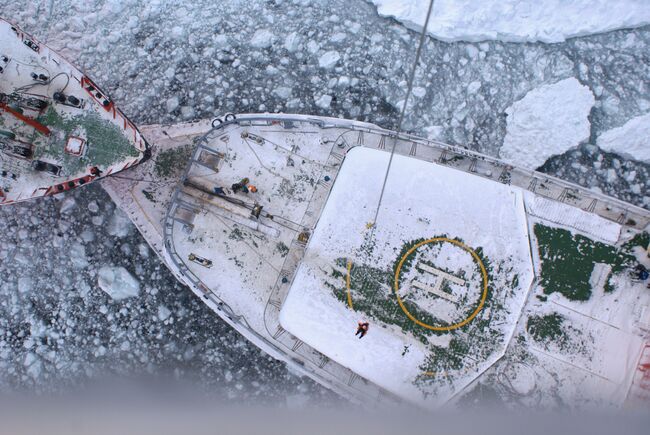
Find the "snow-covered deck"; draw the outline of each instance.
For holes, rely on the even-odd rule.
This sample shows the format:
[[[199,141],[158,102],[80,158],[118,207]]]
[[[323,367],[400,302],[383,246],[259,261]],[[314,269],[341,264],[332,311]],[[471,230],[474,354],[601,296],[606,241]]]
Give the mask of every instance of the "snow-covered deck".
[[[362,147],[349,151],[281,312],[280,320],[283,327],[330,358],[391,391],[414,401],[443,402],[477,376],[504,353],[533,279],[527,226],[521,189],[476,177],[437,164],[395,155],[374,231],[374,251],[370,254],[362,248],[372,230],[365,225],[374,219],[389,153]],[[371,331],[361,340],[354,336],[357,321],[369,315],[350,309],[325,285],[337,258],[345,257],[355,265],[362,265],[390,271],[399,259],[402,246],[411,241],[441,236],[458,239],[475,251],[480,247],[490,263],[507,265],[511,276],[519,275],[517,286],[507,288],[506,276],[492,270],[494,296],[503,302],[504,311],[497,316],[495,307],[486,308],[475,320],[486,320],[486,327],[499,329],[499,340],[482,359],[466,360],[452,388],[435,388],[417,382],[422,378],[431,343],[436,343],[443,337],[433,336],[423,342],[394,324],[371,318]],[[458,248],[441,250],[438,256],[427,256],[437,266],[457,273],[469,259],[471,272],[472,257]],[[446,332],[442,340],[448,342],[452,336],[472,344],[482,340],[481,331],[459,330]],[[433,307],[423,307],[429,314],[441,309],[435,316],[442,319],[453,309],[447,301],[434,298]],[[413,283],[403,282],[399,292],[407,292],[407,287],[427,279],[427,272],[415,271]],[[476,305],[482,293],[478,291],[471,294],[464,303],[464,308]],[[461,309],[444,323],[458,323],[466,317]],[[425,294],[413,296],[414,303],[424,302]],[[470,288],[475,284],[480,288],[481,276],[477,273]],[[339,281],[340,292],[345,292],[345,282]],[[503,326],[493,326],[497,319]],[[457,294],[464,289],[453,288]]]
[[[624,393],[631,383],[640,329],[640,309],[648,303],[625,274],[614,277],[620,286],[613,294],[594,289],[588,302],[570,301],[556,293],[546,297],[537,279],[531,288],[531,267],[539,277],[541,262],[532,229],[535,222],[611,243],[621,244],[649,224],[648,212],[535,172],[516,168],[468,151],[384,130],[365,123],[296,115],[244,115],[213,129],[209,121],[175,126],[154,126],[142,129],[156,147],[151,161],[133,170],[127,179],[109,179],[104,184],[114,200],[126,210],[150,244],[177,275],[218,314],[260,348],[346,396],[380,402],[400,396],[425,406],[463,395],[479,382],[507,390],[526,403],[540,395],[567,401],[621,403],[622,393],[609,397],[612,390],[603,387],[603,382]],[[417,238],[446,236],[478,252],[488,266],[493,296],[466,329],[454,333],[426,335],[427,343],[439,351],[428,356],[444,355],[448,348],[471,341],[473,352],[464,352],[463,371],[450,366],[443,372],[430,370],[449,360],[441,357],[422,363],[425,346],[422,333],[402,322],[399,326],[365,312],[357,284],[397,259],[404,244]],[[475,300],[481,290],[475,262],[454,244],[442,243],[414,253],[413,267],[405,266],[400,283],[416,282],[436,288],[437,278],[418,263],[459,277],[438,287],[468,301]],[[584,353],[533,341],[526,330],[531,317],[559,311],[572,328],[598,331]],[[293,324],[284,312],[280,326],[280,309],[296,312],[294,293],[310,279],[315,286],[301,290],[321,297],[343,326],[326,329],[320,324]],[[374,212],[386,160],[394,142],[396,155],[377,223],[375,252],[372,256],[354,248],[364,246]],[[455,306],[420,289],[403,288],[406,306],[433,312],[438,320],[446,321],[439,306]],[[228,200],[211,193],[213,186],[227,187],[246,176],[259,188],[258,193],[229,195]],[[611,377],[611,358],[593,358],[615,337],[626,352],[625,363],[613,368],[620,376]],[[395,370],[395,364],[379,368],[363,361],[382,356],[371,352],[383,350],[410,369],[401,377],[390,378],[384,371]],[[351,292],[357,313],[345,307],[346,260],[350,260]],[[370,332],[362,341],[353,337],[356,322],[367,315],[371,322]],[[183,172],[187,158],[179,153],[169,174],[169,154],[192,146],[190,166]],[[626,319],[625,335],[597,329],[603,324],[619,325]],[[485,327],[494,333],[494,347],[486,346],[478,330]],[[342,202],[354,203],[358,216],[346,219]],[[210,268],[190,259],[191,254],[213,261]],[[367,171],[338,171],[342,162]],[[340,354],[332,343],[340,338],[348,349]],[[263,206],[259,218],[250,217],[254,204]],[[428,391],[436,397],[424,402],[417,396]],[[396,303],[387,316],[403,314]],[[603,285],[594,266],[594,286]],[[515,268],[521,272],[517,279],[507,280]],[[379,347],[371,348],[380,337],[387,341]],[[366,255],[374,261],[366,268],[363,263]],[[367,353],[346,351],[368,347]],[[303,308],[314,311],[313,300]],[[447,259],[439,265],[432,256]],[[421,373],[415,385],[408,382]],[[389,296],[392,288],[380,288]],[[505,259],[508,249],[515,254]]]

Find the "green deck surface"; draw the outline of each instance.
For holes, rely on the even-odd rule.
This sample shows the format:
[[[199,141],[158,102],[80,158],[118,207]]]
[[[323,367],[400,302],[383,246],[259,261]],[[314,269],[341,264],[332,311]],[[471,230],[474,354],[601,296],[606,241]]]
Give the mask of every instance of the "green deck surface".
[[[66,174],[73,174],[84,171],[88,166],[96,166],[104,168],[131,157],[137,157],[140,153],[135,147],[124,135],[121,129],[107,120],[103,119],[96,113],[86,113],[73,117],[63,116],[51,107],[37,120],[53,131],[51,137],[35,140],[36,147],[34,158],[38,159],[44,157],[56,160],[63,168]],[[65,153],[64,149],[68,136],[78,134],[82,131],[86,139],[86,151],[84,155],[79,157]]]
[[[631,249],[635,246],[647,245],[648,234],[643,232],[620,248],[600,242],[578,234],[573,234],[568,230],[536,224],[534,230],[538,245],[541,264],[540,282],[546,295],[557,292],[571,300],[580,301],[589,300],[593,290],[589,281],[595,265],[599,263],[611,266],[611,272],[606,281],[605,291],[611,291],[616,290],[610,280],[612,276],[637,266],[636,258],[631,254]]]

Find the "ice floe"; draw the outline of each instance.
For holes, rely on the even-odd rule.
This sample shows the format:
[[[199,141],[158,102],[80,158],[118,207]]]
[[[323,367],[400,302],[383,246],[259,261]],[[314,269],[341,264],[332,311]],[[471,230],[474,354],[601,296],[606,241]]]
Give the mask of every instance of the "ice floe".
[[[634,160],[650,163],[650,113],[633,118],[620,127],[614,128],[603,133],[599,136],[596,143],[602,149],[606,151],[616,153]]]
[[[538,41],[550,43],[561,42],[567,38],[609,31],[616,29],[641,26],[650,23],[650,8],[645,0],[485,0],[436,0],[428,29],[431,35],[442,40],[454,41],[461,40],[469,41],[500,40],[521,42],[528,41]],[[377,6],[379,15],[393,17],[410,28],[421,29],[424,24],[430,0],[369,0]]]
[[[532,169],[540,167],[551,156],[561,154],[589,138],[590,130],[589,114],[595,100],[589,88],[580,84],[578,80],[572,77],[550,85],[544,85],[529,92],[520,100],[515,102],[506,110],[507,118],[507,130],[503,145],[500,151],[500,157],[512,163]]]
[[[137,279],[132,276],[124,267],[120,267],[102,266],[98,272],[98,284],[100,288],[110,296],[113,300],[117,301],[131,297],[138,296],[140,289],[140,284]]]

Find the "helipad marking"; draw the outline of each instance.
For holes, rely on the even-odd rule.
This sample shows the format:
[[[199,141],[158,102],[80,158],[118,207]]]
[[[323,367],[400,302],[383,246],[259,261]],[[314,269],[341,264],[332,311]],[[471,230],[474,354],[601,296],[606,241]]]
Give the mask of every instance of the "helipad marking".
[[[423,263],[418,263],[417,268],[430,273],[437,276],[442,280],[447,280],[452,282],[458,285],[464,286],[466,282],[464,279],[455,276],[433,267],[427,265]]]
[[[458,299],[455,295],[449,294],[445,292],[440,289],[442,284],[444,280],[439,278],[436,282],[435,286],[431,286],[415,280],[412,281],[412,286],[423,290],[431,293],[436,296],[446,300],[453,303],[457,303]]]
[[[474,319],[482,309],[486,300],[488,291],[488,279],[486,270],[484,265],[476,253],[470,248],[461,242],[444,237],[438,237],[425,240],[418,243],[409,249],[401,258],[396,269],[394,279],[394,289],[397,300],[402,310],[407,316],[411,320],[418,325],[431,330],[438,331],[449,331],[457,329],[465,325]],[[410,313],[404,304],[399,294],[399,279],[402,267],[407,258],[412,254],[420,247],[424,245],[439,242],[446,242],[451,243],[470,253],[479,266],[483,280],[483,292],[478,306],[466,319],[454,324],[446,326],[433,326],[420,321]]]

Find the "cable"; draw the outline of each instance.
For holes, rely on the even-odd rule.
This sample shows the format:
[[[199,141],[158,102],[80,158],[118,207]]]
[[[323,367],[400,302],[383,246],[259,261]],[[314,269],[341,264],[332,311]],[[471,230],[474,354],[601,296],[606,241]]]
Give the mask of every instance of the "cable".
[[[379,199],[377,205],[373,219],[367,226],[370,230],[368,241],[373,239],[377,225],[377,219],[383,198],[388,177],[392,163],[397,142],[405,114],[409,98],[412,90],[415,74],[422,49],[426,40],[426,34],[430,18],[433,8],[434,0],[430,0],[429,6],[425,22],[421,34],[412,69],[409,75],[407,93],[399,117],[393,144],[391,150],[389,160],[384,177]],[[377,292],[370,303],[374,305],[378,294]],[[365,251],[367,253],[361,256],[372,255],[369,251]],[[365,263],[369,263],[369,258],[366,257]],[[362,249],[365,241],[359,249]]]
[[[111,174],[110,176],[111,178],[115,178],[127,180],[131,181],[142,182],[158,184],[162,185],[163,184],[171,184],[172,182],[173,181],[169,181],[151,180],[134,178],[116,174]],[[122,172],[124,171],[119,171]]]
[[[420,39],[415,58],[408,82],[407,92],[397,125],[396,131],[397,133],[394,140],[389,159],[388,165],[386,170],[378,203],[372,223],[373,232],[376,224],[379,211],[383,197],[397,142],[399,133],[401,132],[401,128],[409,98],[412,91],[413,83],[415,74],[422,49],[426,40],[426,33],[428,25],[433,8],[434,0],[430,0],[429,6],[426,18],[420,37]]]
[[[288,148],[276,143],[265,137],[259,136],[263,138],[262,139],[294,156],[296,156],[304,160],[316,165],[323,167],[329,166],[325,163],[321,163],[319,162],[302,155],[295,152]]]
[[[245,137],[244,141],[247,145],[262,167],[268,171],[270,173],[288,182],[290,182],[291,181],[287,178],[265,166],[249,142]]]
[[[36,68],[39,68],[46,71],[48,74],[48,76],[51,75],[48,69],[45,67],[41,65],[37,64],[33,64],[25,62],[12,58],[11,60],[16,63],[19,64]]]
[[[49,88],[49,87],[56,78],[62,75],[65,75],[67,80],[65,85],[64,86],[59,92],[64,92],[67,87],[68,86],[70,81],[70,77],[67,73],[63,72],[60,72],[50,79],[48,83],[48,90]]]
[[[70,78],[68,74],[64,72],[60,72],[46,82],[38,82],[30,83],[14,89],[13,93],[22,93],[32,89],[37,86],[47,86],[48,90],[53,81],[58,77],[62,75],[66,76],[66,83],[62,89],[58,92],[64,92],[70,82]]]

